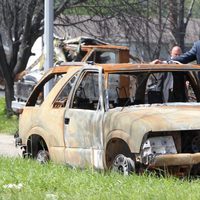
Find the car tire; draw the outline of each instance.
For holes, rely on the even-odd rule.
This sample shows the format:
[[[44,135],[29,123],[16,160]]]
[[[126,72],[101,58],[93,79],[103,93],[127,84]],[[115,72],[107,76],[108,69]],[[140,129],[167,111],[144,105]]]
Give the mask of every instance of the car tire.
[[[191,145],[192,151],[195,153],[200,152],[200,134],[198,134],[192,138]]]
[[[48,162],[49,160],[49,152],[45,150],[41,150],[37,153],[36,158],[36,159],[39,163],[44,164]]]
[[[125,175],[129,175],[133,173],[134,171],[135,173],[135,163],[131,158],[127,157],[122,154],[118,154],[114,159],[112,163],[112,171],[115,171],[120,173],[121,174]]]

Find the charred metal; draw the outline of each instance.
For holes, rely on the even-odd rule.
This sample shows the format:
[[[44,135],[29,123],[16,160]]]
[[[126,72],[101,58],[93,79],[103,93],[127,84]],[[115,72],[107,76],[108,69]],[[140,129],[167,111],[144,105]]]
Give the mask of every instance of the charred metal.
[[[55,162],[83,168],[83,167],[90,166],[96,169],[107,170],[115,170],[125,174],[129,174],[134,172],[139,173],[147,169],[150,170],[161,169],[177,175],[196,174],[200,174],[200,98],[200,84],[196,74],[200,71],[200,66],[196,65],[156,64],[135,64],[127,63],[92,65],[84,63],[80,63],[75,65],[63,65],[50,70],[40,81],[35,87],[27,101],[20,116],[19,125],[19,136],[16,143],[25,147],[24,155],[34,158],[41,162],[45,162],[50,159]],[[150,92],[152,88],[157,88],[152,83],[152,78],[157,77],[161,73],[170,73],[172,78],[172,84],[165,92]],[[54,80],[54,86],[46,98],[43,97],[43,87],[50,79]],[[166,95],[168,98],[161,97],[157,95]]]

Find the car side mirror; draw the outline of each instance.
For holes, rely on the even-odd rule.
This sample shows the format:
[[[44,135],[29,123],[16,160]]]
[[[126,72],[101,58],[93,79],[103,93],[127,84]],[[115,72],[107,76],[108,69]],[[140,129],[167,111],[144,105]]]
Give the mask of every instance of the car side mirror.
[[[13,102],[12,100],[12,105],[11,106],[13,111],[17,114],[21,114],[23,111],[23,109],[26,103],[24,102],[20,102],[16,100],[14,100]]]

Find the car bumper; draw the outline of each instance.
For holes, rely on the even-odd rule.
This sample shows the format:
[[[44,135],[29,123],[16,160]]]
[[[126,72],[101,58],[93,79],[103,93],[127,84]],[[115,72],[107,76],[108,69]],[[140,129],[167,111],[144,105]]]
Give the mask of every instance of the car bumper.
[[[173,154],[159,155],[155,157],[154,158],[151,163],[150,166],[153,167],[161,167],[166,166],[164,167],[171,166],[179,166],[190,165],[194,165],[200,163],[200,153],[189,154],[187,153],[183,153],[181,154]]]

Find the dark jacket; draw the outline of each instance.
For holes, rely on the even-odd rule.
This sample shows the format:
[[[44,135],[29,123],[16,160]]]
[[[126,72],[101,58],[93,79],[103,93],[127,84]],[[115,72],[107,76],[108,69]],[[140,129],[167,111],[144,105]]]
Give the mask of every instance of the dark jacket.
[[[200,65],[200,40],[196,42],[195,42],[192,48],[187,52],[183,54],[182,55],[175,58],[172,60],[178,61],[184,64],[187,64],[188,63],[196,60],[198,65],[199,63]]]

